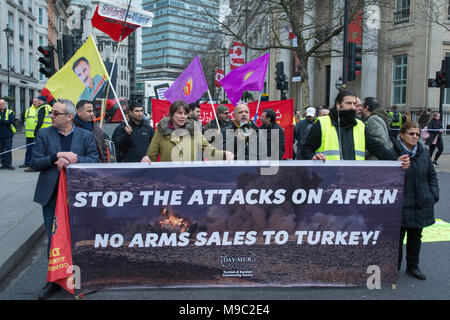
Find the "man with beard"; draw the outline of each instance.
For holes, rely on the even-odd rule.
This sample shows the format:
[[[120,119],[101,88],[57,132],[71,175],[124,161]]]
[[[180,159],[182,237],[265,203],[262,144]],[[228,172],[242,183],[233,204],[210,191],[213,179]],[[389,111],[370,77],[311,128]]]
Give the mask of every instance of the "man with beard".
[[[216,112],[217,116],[217,120],[213,119],[204,126],[203,129],[205,136],[206,139],[211,143],[215,141],[215,135],[214,137],[215,132],[209,132],[207,131],[211,129],[214,130],[219,130],[218,126],[217,128],[217,123],[218,122],[221,129],[230,125],[231,124],[231,120],[229,116],[229,110],[227,106],[221,104],[217,108]]]
[[[397,159],[397,155],[391,150],[386,149],[376,140],[371,136],[365,132],[365,126],[363,122],[356,118],[356,112],[357,96],[349,90],[342,90],[337,96],[335,100],[335,108],[331,109],[329,115],[317,118],[319,119],[312,127],[302,151],[302,155],[304,159],[320,160],[324,161],[329,160],[365,160],[365,151],[366,149],[379,159],[386,160],[396,160],[401,161],[403,169],[409,168],[409,156],[401,156]]]
[[[234,119],[229,126],[221,129],[223,140],[223,150],[231,151],[234,155],[234,160],[259,160],[259,136],[258,127],[250,119],[250,113],[248,105],[245,103],[238,103],[235,108],[234,115]]]
[[[77,111],[73,122],[75,126],[92,132],[99,156],[99,161],[103,163],[108,162],[108,157],[106,144],[105,139],[105,135],[101,129],[97,126],[95,124],[93,120],[95,116],[94,111],[93,102],[86,100],[80,100],[76,105],[76,109]]]
[[[376,98],[372,97],[367,97],[364,99],[363,110],[363,116],[366,128],[366,132],[382,144],[385,148],[390,149],[393,147],[389,134],[389,127],[391,123],[391,119],[389,115],[384,108],[380,106]],[[366,160],[379,160],[374,156],[368,151],[366,151]]]
[[[154,130],[147,122],[143,120],[143,106],[135,102],[130,103],[128,116],[130,120],[128,126],[124,122],[119,125],[118,131],[114,133],[112,138],[116,148],[123,152],[124,162],[140,162],[142,158],[146,155],[149,146],[154,134]]]
[[[266,109],[262,111],[261,119],[262,124],[258,129],[266,129],[267,143],[267,157],[270,159],[275,159],[282,160],[283,156],[285,152],[285,136],[284,131],[282,127],[276,123],[276,112],[272,109]],[[272,133],[275,134],[275,130],[278,130],[278,141],[274,144],[272,144],[272,138],[271,140]],[[274,154],[272,158],[272,153]],[[260,133],[261,136],[261,130]],[[265,156],[265,154],[262,155]]]

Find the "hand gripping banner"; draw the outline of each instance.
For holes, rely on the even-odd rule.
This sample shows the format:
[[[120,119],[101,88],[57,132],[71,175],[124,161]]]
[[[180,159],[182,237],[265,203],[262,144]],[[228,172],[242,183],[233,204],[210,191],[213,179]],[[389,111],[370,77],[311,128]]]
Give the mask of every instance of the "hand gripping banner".
[[[307,286],[312,285],[341,286],[365,286],[369,277],[368,271],[378,267],[381,282],[396,283],[402,206],[404,173],[397,161],[329,161],[325,164],[312,161],[246,162],[209,162],[193,163],[113,164],[78,164],[67,167],[68,191],[73,262],[80,270],[80,287],[76,294],[104,288],[171,287]],[[267,171],[269,165],[273,170]]]

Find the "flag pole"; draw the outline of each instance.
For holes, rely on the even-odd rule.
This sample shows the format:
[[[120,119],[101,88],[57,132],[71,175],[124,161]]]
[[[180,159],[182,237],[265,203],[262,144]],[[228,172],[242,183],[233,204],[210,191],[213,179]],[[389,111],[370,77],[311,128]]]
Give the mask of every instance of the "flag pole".
[[[256,125],[257,116],[259,111],[259,108],[261,100],[262,92],[260,92],[260,96],[259,97],[256,111],[254,121]]]
[[[111,73],[108,78],[108,86],[106,96],[106,101],[108,100],[109,90],[109,88],[111,88],[115,97],[117,101],[124,120],[127,126],[128,126],[128,121],[127,121],[123,110],[121,104],[113,87],[111,80],[112,77],[114,72],[114,69],[118,54],[119,50],[120,44],[123,39],[122,39],[126,22],[131,4],[131,0],[129,0],[127,9],[124,20],[122,26],[121,34],[117,43],[117,46],[111,70]],[[103,122],[103,118],[101,118],[102,123]]]
[[[211,104],[212,109],[215,117],[218,129],[221,130],[220,127],[217,117],[216,112],[214,108],[214,106],[210,92],[209,87],[208,89],[208,94]]]

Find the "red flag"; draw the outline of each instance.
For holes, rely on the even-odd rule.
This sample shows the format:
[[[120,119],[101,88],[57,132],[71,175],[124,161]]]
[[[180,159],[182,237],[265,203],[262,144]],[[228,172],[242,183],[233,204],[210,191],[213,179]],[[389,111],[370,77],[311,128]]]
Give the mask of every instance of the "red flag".
[[[69,216],[66,174],[64,169],[60,173],[58,188],[58,192],[55,211],[55,218],[52,231],[50,253],[48,267],[47,282],[52,282],[57,284],[72,294],[74,294],[74,287],[71,281],[73,280],[72,271],[72,261],[71,240]]]
[[[127,22],[126,22],[124,26],[123,20],[119,20],[113,19],[100,15],[98,11],[100,6],[98,4],[91,21],[93,27],[109,35],[112,39],[116,41],[120,41],[124,40],[127,36],[140,26]],[[122,27],[124,30],[122,35]]]
[[[221,86],[220,79],[221,81],[224,77],[224,70],[217,68],[216,67],[215,78],[215,84],[217,88],[220,88]]]

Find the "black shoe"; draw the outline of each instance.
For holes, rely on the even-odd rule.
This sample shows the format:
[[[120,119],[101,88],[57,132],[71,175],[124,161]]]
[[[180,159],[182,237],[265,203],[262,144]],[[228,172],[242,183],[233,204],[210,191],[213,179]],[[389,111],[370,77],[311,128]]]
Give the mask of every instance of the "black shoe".
[[[7,166],[9,167],[5,167],[4,169],[10,170],[14,170],[16,169],[12,166]]]
[[[30,165],[23,164],[18,166],[20,167],[18,168],[28,168],[29,166]]]
[[[419,268],[414,268],[416,269],[407,269],[406,272],[409,275],[419,280],[426,280],[426,276],[424,274]]]
[[[47,299],[51,297],[57,292],[62,289],[61,288],[60,286],[50,282],[47,282],[47,283],[45,286],[39,294],[38,298],[39,300],[43,300]]]
[[[26,169],[25,168],[24,172],[37,172],[37,171],[30,167]]]

